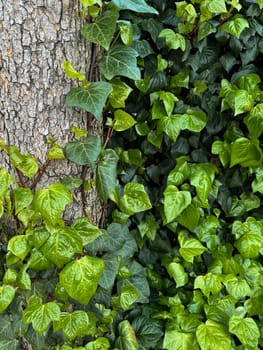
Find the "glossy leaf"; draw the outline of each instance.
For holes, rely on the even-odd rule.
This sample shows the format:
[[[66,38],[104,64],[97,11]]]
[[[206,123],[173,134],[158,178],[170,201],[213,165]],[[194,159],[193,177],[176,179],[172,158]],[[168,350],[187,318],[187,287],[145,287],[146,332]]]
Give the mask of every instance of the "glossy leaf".
[[[62,67],[64,70],[67,76],[67,77],[75,79],[84,80],[85,78],[85,74],[77,72],[70,62],[69,61],[65,61],[64,63],[63,61]]]
[[[131,115],[124,111],[119,109],[117,109],[114,113],[113,130],[118,131],[123,131],[129,129],[136,124],[136,121]]]
[[[188,276],[183,267],[181,264],[174,262],[173,262],[168,265],[167,270],[170,276],[175,280],[176,284],[177,287],[181,287],[185,285],[188,281]]]
[[[240,15],[236,15],[222,25],[220,29],[223,31],[225,31],[238,38],[239,38],[244,29],[249,27],[249,23],[248,23],[247,19]]]
[[[11,176],[5,169],[1,168],[0,169],[0,198],[3,198],[4,195],[7,191],[12,182],[12,178]]]
[[[206,249],[199,241],[193,238],[189,238],[181,237],[183,238],[179,238],[180,244],[179,252],[182,257],[187,261],[189,262],[193,262],[193,258],[202,254]]]
[[[246,138],[238,138],[238,139],[234,141],[231,145],[231,158],[230,167],[232,167],[238,164],[239,164],[244,167],[256,165],[258,165],[260,160],[261,160],[262,154],[262,153],[258,145],[257,141],[250,140]]]
[[[32,191],[28,188],[17,188],[12,192],[14,193],[15,207],[15,213],[17,214],[22,210],[29,206],[32,203],[33,199],[33,195]]]
[[[71,202],[71,194],[64,185],[58,183],[51,185],[46,189],[41,189],[37,191],[34,197],[33,204],[36,210],[40,212],[44,218],[52,223],[56,223],[67,205]]]
[[[123,350],[138,350],[139,346],[137,342],[136,336],[128,320],[124,320],[119,323],[118,328],[120,336],[117,339],[115,345],[118,349]]]
[[[120,209],[125,213],[132,215],[138,212],[149,210],[152,206],[147,194],[145,190],[143,185],[138,183],[131,183],[133,182],[126,184],[124,188],[124,194],[122,198],[120,200]]]
[[[16,146],[11,146],[9,149],[9,156],[10,160],[14,167],[15,167],[19,170],[25,175],[29,178],[32,178],[37,172],[39,167],[38,166],[36,158],[32,157],[28,154],[21,154]]]
[[[94,169],[95,165],[96,162],[100,154],[101,150],[101,142],[100,138],[91,135],[87,137],[84,141],[74,141],[67,143],[64,149],[65,154],[67,158],[68,159],[73,162],[80,165],[88,165],[92,168]]]
[[[105,48],[107,50],[109,49],[111,41],[112,41],[114,33],[116,26],[116,22],[119,16],[118,12],[113,10],[109,10],[102,13],[97,17],[95,22],[88,24],[84,25],[81,32],[84,37],[85,38],[90,41]]]
[[[197,341],[196,343],[195,335],[191,333],[186,333],[179,331],[171,329],[170,331],[169,329],[165,331],[165,333],[163,345],[164,349],[171,350],[187,350],[191,349],[196,350],[198,349]]]
[[[132,285],[127,285],[129,284],[125,285],[124,285],[121,290],[120,301],[120,305],[123,310],[129,310],[132,304],[137,300],[140,295],[140,292]]]
[[[261,104],[257,104],[244,119],[244,123],[247,125],[249,132],[251,136],[257,138],[262,134],[263,130],[263,113],[263,103],[259,103]]]
[[[84,246],[92,242],[100,236],[102,235],[102,233],[100,229],[96,226],[89,222],[89,220],[85,217],[80,217],[75,220],[71,226],[74,230],[74,232],[77,232],[77,236],[81,238],[82,244]]]
[[[221,276],[220,275],[212,274],[210,272],[203,276],[197,276],[194,283],[194,288],[197,289],[197,288],[201,289],[204,295],[208,297],[209,297],[210,293],[214,295],[219,295],[220,292],[222,288],[221,280]]]
[[[191,200],[192,200],[190,192],[186,191],[179,191],[177,187],[173,185],[168,185],[164,192],[164,210],[166,221],[167,223],[171,222],[175,219],[191,204]]]
[[[179,48],[183,51],[185,51],[186,46],[185,42],[185,38],[180,34],[179,33],[175,33],[172,29],[163,29],[159,35],[160,38],[165,38],[166,42],[166,44],[171,51],[171,49],[175,49],[175,50]]]
[[[256,349],[258,345],[258,341],[260,337],[260,333],[257,325],[254,319],[248,317],[246,318],[241,318],[237,316],[232,316],[229,321],[229,331],[233,334],[237,336],[240,341],[243,345],[245,347],[249,349]]]
[[[63,269],[60,274],[60,282],[70,297],[83,304],[88,304],[91,298],[96,291],[98,283],[103,272],[104,266],[103,260],[101,259],[89,256],[86,256],[78,260],[73,261],[67,264]]]
[[[231,339],[229,334],[223,325],[211,320],[207,320],[206,323],[203,324],[198,327],[196,334],[198,343],[202,349],[226,350],[230,350],[231,346]]]
[[[52,321],[57,321],[60,317],[60,309],[58,305],[54,302],[49,302],[43,305],[40,297],[33,296],[29,299],[27,307],[23,313],[23,319],[25,323],[32,323],[33,328],[37,333],[41,335],[47,328]]]
[[[13,254],[18,257],[22,260],[24,260],[24,259],[30,251],[31,249],[30,245],[28,241],[28,237],[25,235],[16,235],[9,240],[8,245],[8,250],[12,252],[12,254]]]
[[[114,79],[110,81],[113,89],[109,96],[109,101],[114,108],[123,108],[125,107],[125,103],[128,97],[132,90],[133,89],[119,79]]]
[[[67,106],[72,107],[77,107],[81,108],[90,113],[94,115],[97,120],[100,120],[105,103],[109,95],[112,90],[111,84],[103,81],[91,83],[86,87],[80,87],[72,88],[68,94],[67,93],[66,102]]]
[[[9,285],[5,285],[0,286],[0,312],[2,312],[10,305],[13,300],[15,296],[15,288]]]

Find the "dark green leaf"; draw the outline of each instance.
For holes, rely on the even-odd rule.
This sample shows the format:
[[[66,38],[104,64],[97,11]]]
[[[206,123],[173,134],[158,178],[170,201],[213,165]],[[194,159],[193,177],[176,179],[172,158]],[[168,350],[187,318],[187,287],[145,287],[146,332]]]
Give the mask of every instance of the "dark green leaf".
[[[112,0],[112,3],[117,6],[120,10],[130,10],[135,12],[142,13],[158,14],[158,11],[154,8],[146,4],[147,3],[143,0]]]

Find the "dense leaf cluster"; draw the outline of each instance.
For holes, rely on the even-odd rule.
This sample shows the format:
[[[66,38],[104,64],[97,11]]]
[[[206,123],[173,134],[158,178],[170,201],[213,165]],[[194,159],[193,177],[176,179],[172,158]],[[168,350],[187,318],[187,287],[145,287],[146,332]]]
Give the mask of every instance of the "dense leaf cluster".
[[[262,78],[263,28],[262,1],[214,0],[179,1],[161,0],[113,0],[106,3],[94,0],[81,0],[84,15],[88,14],[93,20],[82,28],[82,36],[104,49],[99,64],[102,81],[89,82],[67,62],[63,64],[66,74],[81,81],[79,86],[71,90],[66,98],[68,106],[82,108],[105,123],[106,142],[75,128],[76,141],[68,143],[63,151],[53,142],[49,155],[50,160],[64,156],[80,165],[88,165],[96,174],[96,187],[99,197],[108,207],[105,229],[100,229],[90,223],[87,218],[79,218],[67,226],[60,217],[65,207],[71,200],[70,190],[82,183],[76,179],[35,191],[17,186],[9,174],[3,168],[0,173],[0,213],[13,214],[21,224],[19,231],[10,239],[3,230],[1,260],[6,267],[0,292],[0,349],[20,349],[23,343],[32,345],[34,349],[53,348],[57,350],[84,349],[148,350],[152,349],[183,350],[195,349],[208,350],[257,349],[263,346],[262,290],[263,284],[263,228],[262,213],[263,173],[262,158],[263,107]],[[13,165],[27,177],[32,179],[38,170],[37,162],[31,157],[2,144]]]

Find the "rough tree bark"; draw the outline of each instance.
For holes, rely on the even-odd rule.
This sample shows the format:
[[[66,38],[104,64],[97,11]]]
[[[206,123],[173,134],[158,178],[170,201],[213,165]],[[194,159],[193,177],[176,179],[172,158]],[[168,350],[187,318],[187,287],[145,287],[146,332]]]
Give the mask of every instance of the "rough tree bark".
[[[71,86],[72,82],[66,78],[61,65],[65,60],[70,61],[79,71],[84,72],[88,69],[92,55],[92,48],[80,38],[81,19],[79,13],[79,0],[0,0],[0,137],[10,146],[17,145],[22,153],[29,153],[38,159],[40,164],[44,164],[48,146],[46,140],[47,136],[54,138],[58,144],[64,145],[69,139],[71,125],[75,125],[81,128],[86,128],[87,117],[86,113],[66,108],[65,103],[65,96]],[[56,161],[48,169],[40,184],[42,188],[67,176],[80,176],[81,169],[63,160]],[[95,192],[89,191],[88,196],[88,210],[91,214],[92,222],[98,222],[100,207]],[[78,215],[83,215],[82,210],[81,197],[79,193],[76,197],[75,202],[66,215],[69,220]],[[0,153],[1,164],[10,169],[7,159]],[[101,128],[97,126],[95,132],[101,133]]]

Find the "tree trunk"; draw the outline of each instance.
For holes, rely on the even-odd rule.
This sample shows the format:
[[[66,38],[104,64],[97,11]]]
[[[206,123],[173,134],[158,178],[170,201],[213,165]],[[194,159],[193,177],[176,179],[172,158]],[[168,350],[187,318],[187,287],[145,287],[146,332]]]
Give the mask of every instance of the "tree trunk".
[[[79,71],[84,72],[89,68],[93,48],[80,37],[81,19],[79,12],[79,0],[0,0],[0,94],[1,98],[0,111],[0,139],[4,140],[8,146],[16,145],[22,153],[29,153],[39,160],[40,166],[45,163],[48,146],[47,137],[53,138],[55,142],[63,146],[69,141],[71,125],[75,125],[80,128],[87,128],[87,113],[65,108],[65,97],[71,86],[72,82],[66,77],[61,65],[66,60],[70,61]],[[43,187],[58,181],[67,176],[80,177],[81,169],[63,160],[55,160],[48,168],[39,185]],[[100,206],[95,192],[91,191],[88,194],[88,210],[91,214],[91,219],[95,224],[99,217]],[[74,195],[75,201],[66,215],[69,220],[84,213],[80,193]],[[4,155],[0,154],[4,167],[10,169],[8,162]],[[97,124],[95,132],[101,134],[101,128]]]

